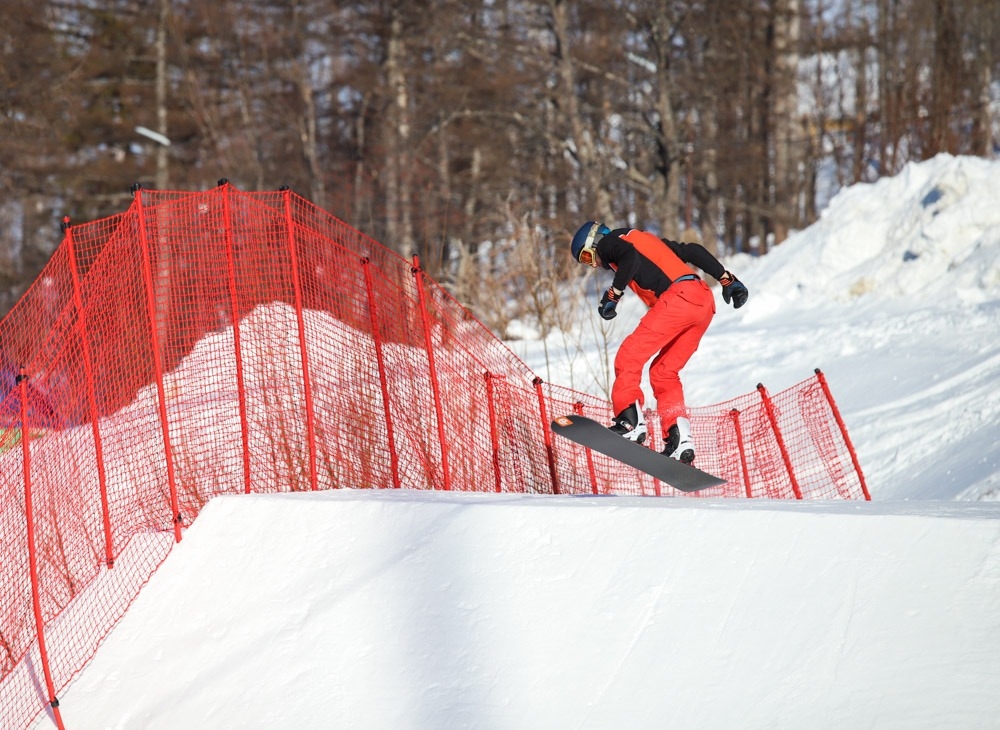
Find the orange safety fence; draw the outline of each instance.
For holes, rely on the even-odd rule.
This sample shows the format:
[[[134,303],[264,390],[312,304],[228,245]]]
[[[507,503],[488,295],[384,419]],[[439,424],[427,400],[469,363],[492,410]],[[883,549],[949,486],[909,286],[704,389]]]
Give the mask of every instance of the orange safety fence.
[[[354,487],[567,494],[680,495],[670,487],[553,435],[547,426],[554,416],[576,411],[607,422],[611,415],[608,401],[539,380],[519,358],[418,267],[288,190],[245,194],[222,180],[216,189],[196,193],[134,189],[133,204],[122,214],[77,226],[64,222],[64,241],[31,287],[0,324],[0,728],[26,728],[44,709],[61,728],[57,695],[84,666],[209,499],[220,494],[279,492]],[[861,470],[822,372],[772,397],[762,385],[749,395],[691,411],[699,467],[729,480],[699,496],[792,499],[869,499]]]

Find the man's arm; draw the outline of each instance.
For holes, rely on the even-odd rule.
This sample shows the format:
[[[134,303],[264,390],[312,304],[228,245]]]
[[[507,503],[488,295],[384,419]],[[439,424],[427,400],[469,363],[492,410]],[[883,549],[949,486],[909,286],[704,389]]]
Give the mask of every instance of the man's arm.
[[[664,239],[665,243],[686,263],[692,264],[719,281],[722,286],[723,299],[727,304],[732,301],[734,308],[738,309],[744,305],[748,298],[748,291],[745,285],[741,282],[718,261],[709,251],[699,244],[693,243],[680,243]]]
[[[694,265],[717,280],[721,279],[725,272],[724,266],[706,249],[702,245],[695,243],[683,243],[664,239],[664,241],[679,258],[686,263]]]

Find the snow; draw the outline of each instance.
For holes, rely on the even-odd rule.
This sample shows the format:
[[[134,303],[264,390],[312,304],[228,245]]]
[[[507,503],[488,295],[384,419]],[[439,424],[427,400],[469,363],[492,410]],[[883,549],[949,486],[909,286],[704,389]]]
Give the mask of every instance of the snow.
[[[78,680],[60,700],[66,727],[79,728],[561,728],[993,727],[1000,708],[994,685],[1000,666],[1000,504],[909,503],[900,511],[886,503],[750,503],[642,498],[587,498],[344,490],[309,494],[217,498],[210,502]]]
[[[750,288],[750,302],[739,311],[724,305],[683,375],[689,404],[716,403],[764,384],[776,393],[822,369],[843,414],[873,495],[873,502],[809,502],[499,495],[346,489],[331,492],[219,497],[209,503],[83,672],[58,698],[67,728],[637,728],[994,728],[1000,713],[1000,446],[995,435],[1000,424],[1000,163],[944,155],[908,168],[897,177],[841,191],[817,224],[795,235],[764,258],[734,257],[725,262]],[[618,318],[605,327],[593,311],[607,273],[597,271],[579,308],[578,330],[510,345],[544,379],[603,395],[608,384],[602,365],[641,315],[638,299],[626,296]]]

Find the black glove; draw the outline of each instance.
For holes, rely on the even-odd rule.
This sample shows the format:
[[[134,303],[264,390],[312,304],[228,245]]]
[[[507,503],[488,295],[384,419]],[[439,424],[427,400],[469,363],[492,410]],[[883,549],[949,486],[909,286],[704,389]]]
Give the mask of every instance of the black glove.
[[[732,299],[733,307],[737,309],[744,305],[748,298],[749,294],[745,285],[729,272],[725,271],[719,281],[722,286],[722,293],[724,301],[728,304]]]
[[[623,293],[614,289],[614,287],[609,287],[602,297],[598,309],[600,316],[606,320],[610,320],[617,316],[616,307]]]

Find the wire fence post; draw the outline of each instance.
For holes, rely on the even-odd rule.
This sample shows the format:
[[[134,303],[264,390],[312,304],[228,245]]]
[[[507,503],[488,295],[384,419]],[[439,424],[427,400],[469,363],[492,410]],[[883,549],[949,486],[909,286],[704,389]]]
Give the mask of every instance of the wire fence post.
[[[218,184],[222,189],[225,238],[229,295],[234,344],[239,411],[240,415],[244,480],[244,493],[251,494],[251,474],[248,419],[241,338],[239,302],[238,298],[237,279],[233,241],[232,216],[230,194],[231,187],[226,179],[221,179]]]
[[[541,378],[536,376],[533,381],[536,391],[538,401],[541,420],[552,486],[554,494],[561,494],[555,460],[555,452],[552,433],[546,408],[544,395],[542,386],[543,382]]]
[[[74,307],[77,313],[77,333],[82,346],[84,373],[86,382],[92,434],[94,439],[95,455],[98,477],[105,545],[105,563],[110,568],[114,566],[113,542],[110,524],[110,515],[106,473],[96,396],[96,389],[93,368],[93,358],[90,346],[86,314],[83,305],[78,264],[69,216],[65,216],[62,225],[64,233],[73,288]]]
[[[734,428],[737,440],[737,446],[739,452],[746,494],[747,498],[752,498],[751,487],[744,440],[739,417],[741,412],[735,408],[730,411],[730,415]]]
[[[387,370],[385,364],[373,282],[370,269],[370,260],[366,257],[361,260],[367,296],[372,335],[374,343],[382,397],[384,415],[387,432],[387,439],[390,456],[393,484],[394,488],[400,488],[401,484],[393,423],[391,412]]]
[[[422,272],[420,268],[418,255],[414,255],[411,271],[415,281],[423,327],[428,360],[429,371],[434,402],[440,446],[442,467],[444,479],[444,490],[449,492],[451,488],[448,458],[448,450],[444,422],[444,417],[436,366],[430,320],[423,283]]]
[[[796,478],[792,464],[778,424],[776,414],[770,397],[765,387],[759,383],[757,389],[760,395],[771,426],[780,450],[796,499],[804,499]]]
[[[33,499],[31,479],[31,457],[27,401],[28,397],[27,386],[27,376],[23,365],[16,380],[19,389],[20,401],[21,440],[24,484],[25,510],[29,559],[29,567],[33,607],[40,658],[50,705],[54,719],[58,727],[62,730],[63,726],[58,701],[55,695],[48,654],[45,642],[38,571],[38,560],[34,521]]]
[[[493,380],[493,375],[487,370],[484,374],[487,392],[487,400],[491,442],[492,460],[495,482],[495,492],[500,493],[502,490],[502,473],[499,449],[499,439]]]
[[[180,542],[182,537],[181,530],[182,517],[180,513],[173,455],[171,444],[163,378],[163,355],[160,342],[158,307],[152,272],[150,248],[141,185],[137,183],[132,186],[139,226],[143,273],[147,297],[147,304],[150,328],[150,340],[153,356],[159,407],[159,414],[166,466],[175,541]]]
[[[871,497],[855,450],[847,431],[846,426],[837,407],[824,375],[818,367],[814,371],[830,406],[836,422],[839,428],[851,458],[854,467],[859,479],[864,496],[867,501],[871,501]]]
[[[317,463],[317,454],[315,432],[315,416],[303,308],[303,302],[293,215],[291,205],[291,192],[289,186],[284,186],[279,189],[283,193],[285,219],[287,230],[287,242],[293,286],[297,321],[299,346],[303,380],[307,434],[307,446],[309,453],[310,488],[315,492],[318,488]]]
[[[585,453],[588,469],[588,473],[591,486],[591,490],[594,495],[599,494],[596,475],[596,470],[594,465],[592,452],[590,448],[585,448]],[[574,405],[574,412],[582,416],[584,415],[584,407],[582,401],[577,401]]]

